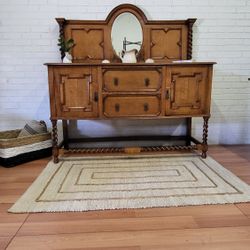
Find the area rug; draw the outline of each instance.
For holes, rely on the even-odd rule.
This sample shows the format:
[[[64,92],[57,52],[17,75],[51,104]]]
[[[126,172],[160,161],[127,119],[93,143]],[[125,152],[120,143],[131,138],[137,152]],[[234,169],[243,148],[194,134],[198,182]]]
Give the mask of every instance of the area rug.
[[[107,157],[69,158],[61,159],[59,163],[55,164],[51,161],[41,174],[24,194],[8,211],[13,213],[36,212],[83,211],[94,210],[155,207],[176,206],[211,204],[220,204],[244,202],[250,201],[250,186],[231,173],[210,157],[203,159],[198,156],[190,155],[184,156],[139,156]]]

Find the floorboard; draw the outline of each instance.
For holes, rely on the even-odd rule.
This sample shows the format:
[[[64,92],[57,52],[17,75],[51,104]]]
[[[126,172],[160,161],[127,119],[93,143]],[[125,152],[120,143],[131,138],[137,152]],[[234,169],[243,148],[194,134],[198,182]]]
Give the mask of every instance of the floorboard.
[[[47,164],[50,159],[46,158],[8,169],[0,167],[0,249],[48,249],[54,249],[113,250],[164,250],[168,249],[177,250],[249,250],[250,240],[250,203],[177,207],[119,210],[115,210],[63,213],[12,214],[5,212],[31,184]],[[236,146],[211,146],[208,153],[220,163],[244,181],[250,184],[250,146],[240,145]]]
[[[0,249],[2,250],[7,248],[9,241],[10,243],[11,237],[1,237],[0,235]]]
[[[195,244],[199,245],[202,244],[220,244],[238,241],[248,241],[250,237],[250,226],[242,227],[229,227],[189,229],[167,230],[133,231],[111,232],[85,233],[65,234],[49,235],[27,236],[18,236],[13,239],[8,248],[13,250],[18,249],[41,249],[46,246],[44,249],[57,249],[74,248],[87,247],[91,248],[98,247],[104,247],[108,248],[115,247],[129,247],[140,246],[142,247],[150,245],[165,245],[166,249],[170,249],[170,247],[174,245],[178,248],[178,245]]]
[[[153,217],[151,218],[128,218],[106,219],[88,220],[84,220],[84,216],[83,218],[76,220],[69,220],[50,222],[45,221],[43,222],[29,222],[28,220],[18,233],[18,235],[32,235],[55,234],[75,233],[104,232],[109,232],[132,231],[141,231],[173,229],[194,228],[198,228],[197,224],[192,216]],[[66,222],[66,226],[64,226]]]

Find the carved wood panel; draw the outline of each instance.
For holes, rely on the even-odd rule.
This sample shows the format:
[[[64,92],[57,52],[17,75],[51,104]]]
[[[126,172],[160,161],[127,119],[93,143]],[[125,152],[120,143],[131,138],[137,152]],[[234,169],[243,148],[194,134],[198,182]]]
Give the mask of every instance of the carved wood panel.
[[[94,61],[99,61],[104,59],[105,57],[104,46],[104,27],[99,27],[83,26],[81,27],[75,28],[71,28],[70,31],[70,37],[74,39],[75,45],[72,50],[73,61],[75,62]]]
[[[157,61],[167,61],[184,59],[184,56],[182,52],[183,50],[183,44],[185,41],[183,40],[183,36],[182,34],[183,32],[181,27],[169,27],[164,26],[160,27],[152,28],[150,30],[150,41],[149,45],[150,57]]]
[[[57,86],[56,97],[56,101],[57,111],[59,116],[68,117],[94,117],[98,115],[97,108],[97,100],[95,100],[98,91],[95,80],[94,81],[95,77],[91,70],[85,68],[79,69],[80,68],[67,71],[67,69],[61,71],[56,73]]]
[[[166,89],[166,114],[169,115],[169,114],[182,115],[189,114],[194,115],[206,113],[209,104],[207,101],[207,91],[209,94],[210,88],[210,84],[207,78],[208,75],[207,68],[201,67],[169,67],[168,73],[168,77]]]

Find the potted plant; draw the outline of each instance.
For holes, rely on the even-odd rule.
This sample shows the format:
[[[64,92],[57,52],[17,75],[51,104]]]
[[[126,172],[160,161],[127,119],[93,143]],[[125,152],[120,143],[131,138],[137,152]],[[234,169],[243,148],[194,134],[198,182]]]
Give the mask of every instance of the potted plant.
[[[60,51],[63,52],[64,56],[63,59],[63,63],[72,63],[72,57],[70,53],[71,50],[73,46],[75,46],[74,40],[71,38],[67,40],[66,41],[62,35],[58,40],[58,46],[60,47]]]

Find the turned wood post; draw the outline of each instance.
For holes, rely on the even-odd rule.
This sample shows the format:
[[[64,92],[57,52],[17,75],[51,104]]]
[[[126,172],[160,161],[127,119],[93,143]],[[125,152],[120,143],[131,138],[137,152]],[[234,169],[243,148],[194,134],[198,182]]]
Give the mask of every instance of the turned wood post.
[[[64,29],[66,22],[65,18],[56,18],[56,20],[59,26],[59,38],[65,38],[64,31]],[[65,52],[60,48],[61,59],[62,61],[65,55]]]
[[[203,119],[204,120],[203,125],[203,130],[202,145],[202,158],[206,158],[207,154],[208,146],[207,142],[208,132],[208,121],[210,117],[208,116],[204,116]]]
[[[193,43],[192,45],[193,41],[193,26],[196,20],[197,19],[187,19],[188,32],[187,51],[187,58],[188,60],[192,59],[192,51]]]
[[[52,119],[51,121],[52,123],[52,144],[53,148],[52,151],[53,155],[53,159],[54,163],[58,163],[59,162],[58,155],[59,154],[58,141],[57,124],[57,120]]]

